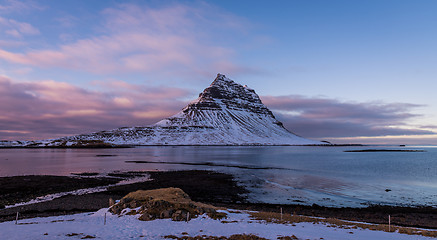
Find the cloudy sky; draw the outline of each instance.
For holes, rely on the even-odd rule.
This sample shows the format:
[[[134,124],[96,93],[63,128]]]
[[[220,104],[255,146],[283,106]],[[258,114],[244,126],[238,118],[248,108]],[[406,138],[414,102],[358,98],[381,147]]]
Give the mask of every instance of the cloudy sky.
[[[395,0],[339,1],[335,0],[233,1],[106,1],[72,0],[54,1],[0,0],[0,140],[41,139],[58,137],[128,126],[142,126],[150,124],[179,111],[214,79],[217,73],[225,74],[237,82],[255,89],[263,101],[286,127],[298,135],[310,138],[342,143],[437,144],[437,13],[437,1],[429,0],[413,1]]]

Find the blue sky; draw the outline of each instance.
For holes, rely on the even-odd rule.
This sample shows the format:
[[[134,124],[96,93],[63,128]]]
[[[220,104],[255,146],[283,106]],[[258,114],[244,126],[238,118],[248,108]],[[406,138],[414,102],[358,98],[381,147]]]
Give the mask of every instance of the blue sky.
[[[0,139],[36,139],[62,136],[130,125],[147,125],[175,113],[207,86],[219,72],[242,84],[247,84],[259,94],[264,102],[289,129],[302,136],[338,142],[437,144],[437,95],[433,93],[437,86],[437,43],[437,2],[433,1],[161,1],[33,1],[0,0],[0,92]]]

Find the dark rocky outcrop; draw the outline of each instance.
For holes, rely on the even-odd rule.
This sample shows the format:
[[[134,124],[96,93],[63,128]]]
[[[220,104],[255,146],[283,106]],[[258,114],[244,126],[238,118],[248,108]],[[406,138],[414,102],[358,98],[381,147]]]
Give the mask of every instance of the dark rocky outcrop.
[[[249,112],[268,115],[274,118],[272,112],[264,105],[259,97],[254,90],[236,83],[225,76],[221,74],[217,74],[217,76],[210,86],[205,89],[199,96],[198,100],[188,105],[183,111],[183,112],[187,113],[191,111],[202,110],[222,110],[222,106],[220,103],[224,104],[228,109],[241,110],[245,110]]]

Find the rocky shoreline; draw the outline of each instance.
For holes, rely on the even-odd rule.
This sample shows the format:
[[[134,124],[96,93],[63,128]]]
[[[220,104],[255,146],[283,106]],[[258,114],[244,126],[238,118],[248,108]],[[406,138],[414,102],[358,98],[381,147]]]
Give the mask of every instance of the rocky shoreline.
[[[119,199],[131,192],[139,190],[149,190],[170,187],[180,188],[184,191],[195,201],[209,204],[219,207],[274,212],[282,211],[286,214],[313,216],[382,224],[388,224],[388,215],[390,215],[392,224],[403,226],[437,229],[437,209],[429,207],[416,207],[374,206],[363,208],[342,208],[324,207],[316,205],[309,206],[296,204],[290,205],[251,203],[246,200],[245,195],[248,191],[237,184],[232,175],[209,171],[191,170],[187,171],[113,173],[102,177],[96,173],[79,174],[78,176],[26,176],[0,177],[0,222],[15,220],[17,211],[20,218],[44,217],[94,211],[108,206],[110,198]],[[89,188],[99,186],[110,186],[103,191],[79,195],[70,194],[48,201],[13,207],[4,208],[4,206],[27,201],[39,196],[78,189]],[[121,185],[114,184],[125,179],[150,176],[150,181],[145,181]]]

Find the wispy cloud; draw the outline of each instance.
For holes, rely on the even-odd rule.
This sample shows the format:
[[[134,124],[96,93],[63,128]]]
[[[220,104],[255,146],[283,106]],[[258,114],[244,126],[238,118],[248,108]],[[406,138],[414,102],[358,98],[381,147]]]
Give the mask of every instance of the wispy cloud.
[[[22,41],[10,40],[0,40],[0,48],[10,48],[21,47],[26,45],[26,43]]]
[[[4,43],[0,45],[0,47],[13,47],[19,45],[25,45],[24,42],[18,42],[17,39],[21,39],[26,36],[40,35],[40,30],[36,27],[29,23],[16,20],[15,18],[17,14],[23,14],[29,11],[36,10],[42,10],[45,8],[32,1],[6,0],[0,3],[0,31],[1,35],[0,40]],[[10,39],[14,39],[14,41],[4,39],[7,35]],[[15,17],[7,17],[12,14]]]
[[[188,90],[176,88],[148,88],[147,86],[130,84],[122,81],[113,81],[108,84],[106,90],[101,92],[85,90],[67,83],[48,80],[37,82],[18,82],[5,77],[0,77],[0,135],[0,139],[41,139],[110,129],[125,126],[144,126],[155,122],[180,110],[186,103],[183,99],[192,94]]]
[[[35,10],[40,10],[44,9],[44,7],[34,1],[30,0],[23,1],[15,0],[6,0],[1,3],[0,4],[0,12],[9,13],[17,12],[21,13],[29,10],[37,9]]]
[[[19,38],[25,35],[36,35],[40,34],[40,31],[36,28],[30,24],[25,22],[20,22],[13,19],[9,19],[1,17],[0,18],[0,29],[2,29],[5,34],[18,38]]]
[[[325,98],[310,98],[298,95],[293,95],[289,96],[263,96],[261,100],[274,112],[278,119],[282,121],[287,128],[302,136],[316,138],[354,137],[365,136],[404,135],[433,134],[434,132],[417,128],[413,128],[408,125],[408,121],[421,115],[411,113],[415,109],[423,106],[421,105],[402,103],[358,103],[344,102],[333,99]]]
[[[210,72],[223,72],[232,73],[250,71],[250,69],[237,63],[232,59],[235,55],[234,50],[222,45],[218,45],[214,38],[224,38],[220,34],[236,35],[244,32],[246,28],[244,21],[234,16],[219,11],[213,6],[204,3],[197,6],[193,6],[178,4],[160,8],[152,8],[129,4],[123,4],[115,8],[106,9],[101,13],[104,20],[99,29],[100,34],[94,37],[80,39],[75,42],[48,49],[36,49],[23,52],[14,52],[6,50],[0,50],[0,58],[9,62],[46,68],[61,68],[103,74],[108,74],[129,72],[154,73],[170,72],[174,75],[192,73],[212,74]],[[8,33],[14,35],[36,33],[38,29],[34,29],[27,25],[20,25],[15,32]]]

